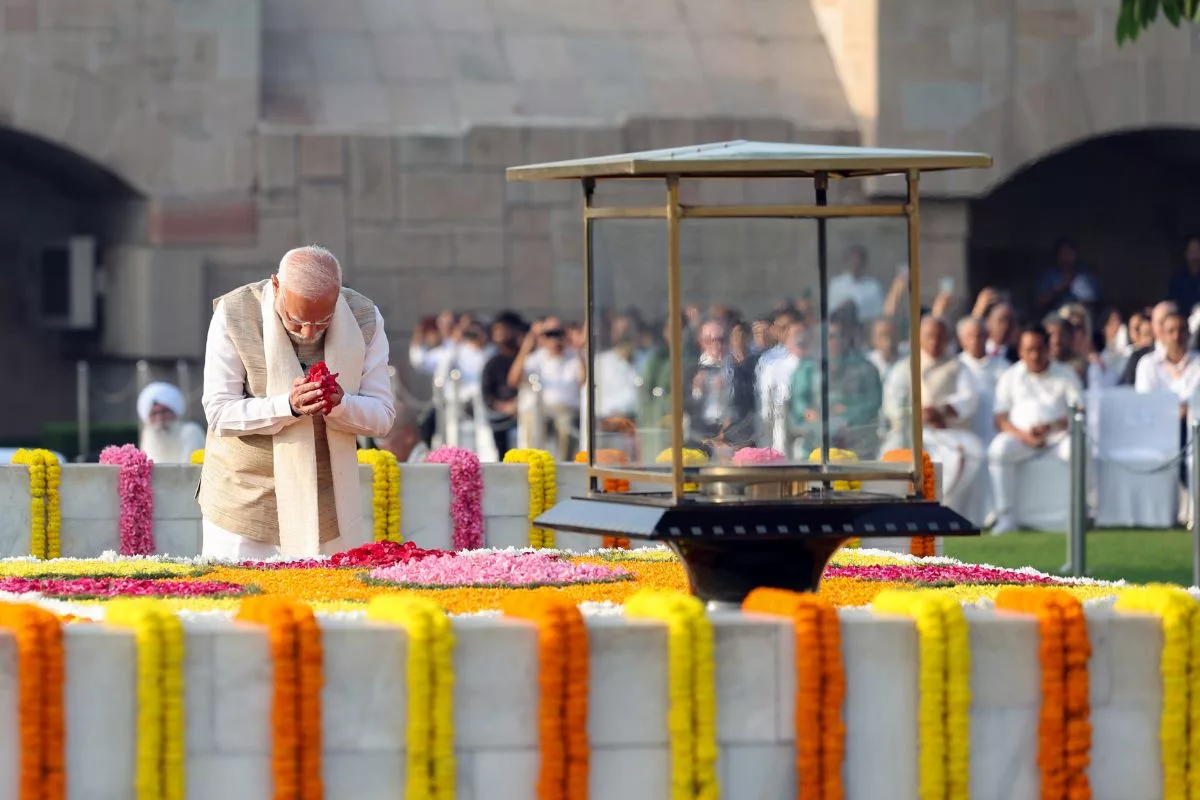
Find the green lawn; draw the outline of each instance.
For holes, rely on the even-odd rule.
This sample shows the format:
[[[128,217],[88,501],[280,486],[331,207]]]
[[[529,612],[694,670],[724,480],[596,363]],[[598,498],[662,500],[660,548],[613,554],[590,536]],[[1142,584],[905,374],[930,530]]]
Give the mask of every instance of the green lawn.
[[[1111,580],[1122,579],[1135,583],[1166,582],[1192,586],[1191,534],[1187,531],[1105,530],[1087,533],[1087,575],[1094,578]],[[1066,535],[1056,533],[1013,533],[997,536],[985,534],[978,537],[948,537],[944,539],[946,555],[970,563],[983,563],[1007,567],[1031,566],[1044,572],[1057,573],[1066,561]]]

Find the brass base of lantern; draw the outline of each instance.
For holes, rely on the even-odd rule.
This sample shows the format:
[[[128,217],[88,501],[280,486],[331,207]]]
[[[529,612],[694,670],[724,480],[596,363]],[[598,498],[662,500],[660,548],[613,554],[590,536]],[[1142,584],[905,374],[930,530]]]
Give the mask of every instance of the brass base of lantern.
[[[679,555],[688,574],[692,592],[703,600],[739,604],[753,588],[766,587],[815,592],[832,553],[850,537],[907,538],[918,535],[949,536],[979,535],[979,528],[949,508],[920,498],[898,498],[854,492],[841,492],[831,496],[809,494],[776,500],[701,497],[678,504],[663,503],[660,498],[617,495],[565,499],[539,517],[535,524],[558,530],[665,542]],[[747,487],[755,490],[786,489],[778,483]]]

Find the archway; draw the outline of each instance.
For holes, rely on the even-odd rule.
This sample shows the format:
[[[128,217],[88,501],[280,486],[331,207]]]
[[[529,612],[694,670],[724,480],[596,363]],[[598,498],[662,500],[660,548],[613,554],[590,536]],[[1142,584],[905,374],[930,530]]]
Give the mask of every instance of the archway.
[[[137,224],[143,212],[140,196],[128,183],[101,166],[69,150],[26,133],[0,127],[0,337],[7,390],[0,395],[0,441],[21,444],[35,441],[47,423],[75,420],[75,359],[90,357],[99,351],[102,320],[98,292],[71,303],[70,294],[88,285],[72,284],[72,241],[85,252],[74,257],[76,271],[90,263],[94,277],[106,246],[137,236]],[[72,307],[95,311],[89,323],[87,314],[71,316]],[[94,252],[94,261],[89,260],[87,250]]]
[[[1081,261],[1097,273],[1105,302],[1126,311],[1163,299],[1171,273],[1181,265],[1184,237],[1200,231],[1200,129],[1163,128],[1125,132],[1088,139],[1031,163],[970,204],[969,277],[975,291],[989,284],[1008,288],[1020,308],[1032,310],[1033,288],[1038,276],[1053,263],[1052,245],[1061,236],[1076,241]]]

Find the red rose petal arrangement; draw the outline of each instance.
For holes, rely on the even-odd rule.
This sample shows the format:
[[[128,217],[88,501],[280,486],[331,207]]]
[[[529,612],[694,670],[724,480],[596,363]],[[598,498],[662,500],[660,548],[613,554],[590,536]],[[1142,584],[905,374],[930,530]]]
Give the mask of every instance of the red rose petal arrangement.
[[[331,373],[325,361],[318,361],[307,371],[306,382],[320,384],[325,404],[325,413],[329,413],[333,407],[333,397],[338,390],[337,376],[341,373]]]
[[[237,563],[237,567],[255,569],[306,569],[327,567],[370,568],[390,566],[399,563],[408,563],[432,556],[453,555],[455,553],[432,549],[423,549],[410,541],[402,543],[381,540],[335,554],[328,559],[307,559],[287,561],[249,561]]]

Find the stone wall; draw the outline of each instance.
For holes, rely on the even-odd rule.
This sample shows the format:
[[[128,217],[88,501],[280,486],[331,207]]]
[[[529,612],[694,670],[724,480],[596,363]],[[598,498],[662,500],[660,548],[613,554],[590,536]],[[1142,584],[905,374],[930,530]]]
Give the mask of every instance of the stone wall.
[[[455,617],[453,624],[453,704],[456,796],[462,800],[524,800],[538,796],[539,735],[538,642],[534,624],[506,618]],[[273,677],[268,633],[263,628],[213,617],[185,618],[184,664],[187,797],[197,800],[270,797]],[[326,797],[372,800],[403,796],[407,717],[414,712],[405,678],[407,638],[398,627],[322,616],[321,771]],[[591,615],[587,621],[589,797],[599,800],[664,800],[672,796],[669,718],[668,630],[664,623]],[[729,611],[711,614],[714,634],[717,764],[723,797],[795,797],[797,792],[795,632],[792,621]],[[840,613],[841,651],[845,667],[845,749],[842,773],[847,800],[917,800],[918,791],[918,635],[912,620],[845,608]],[[1093,605],[1088,609],[1091,744],[1089,778],[1095,800],[1163,800],[1162,756],[1159,733],[1163,702],[1161,623],[1149,615],[1120,615]],[[1038,733],[1042,681],[1038,621],[1033,617],[967,607],[970,644],[970,785],[973,798],[1035,797],[1039,794]],[[73,800],[131,796],[137,755],[137,652],[133,632],[103,625],[64,625],[67,796]],[[18,656],[12,634],[0,630],[0,780],[0,800],[19,797]]]
[[[119,551],[119,467],[88,464],[63,466],[60,491],[62,520],[61,555],[72,558],[94,558],[106,551]],[[201,468],[193,465],[156,465],[153,470],[154,532],[158,554],[189,558],[201,554],[201,519],[196,497]],[[401,464],[401,535],[425,548],[453,550],[449,467],[435,464]],[[522,464],[483,464],[484,491],[482,497],[485,546],[500,548],[529,546],[528,468]],[[27,467],[0,465],[0,558],[29,556],[31,508]],[[359,469],[364,528],[357,535],[343,537],[346,550],[373,540],[372,471],[365,465]],[[587,493],[587,466],[575,463],[557,464],[558,497],[565,498],[583,496]],[[582,553],[600,546],[600,537],[558,531],[556,547]],[[866,539],[864,546],[908,552],[909,539]],[[908,487],[902,482],[877,482],[876,488],[880,493],[902,495]],[[634,485],[635,490],[651,487]]]

